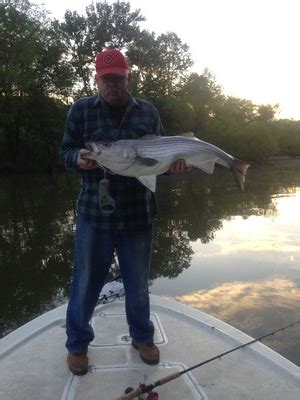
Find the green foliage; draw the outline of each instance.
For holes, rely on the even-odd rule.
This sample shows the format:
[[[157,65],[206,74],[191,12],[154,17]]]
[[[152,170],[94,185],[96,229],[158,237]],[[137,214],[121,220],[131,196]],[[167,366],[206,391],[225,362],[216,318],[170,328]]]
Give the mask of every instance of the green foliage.
[[[19,2],[15,5],[11,2],[0,5],[0,23],[1,33],[0,38],[1,51],[0,56],[2,68],[0,72],[0,138],[2,154],[1,163],[1,169],[24,169],[35,166],[45,168],[50,164],[42,149],[47,145],[47,154],[53,150],[47,141],[41,140],[46,132],[51,132],[51,136],[58,129],[62,131],[64,123],[59,115],[63,112],[65,118],[65,105],[57,99],[69,93],[71,83],[69,66],[65,59],[65,48],[55,33],[54,25],[38,10],[30,7],[30,2]],[[58,146],[58,132],[56,132],[54,145]],[[41,164],[37,163],[38,159],[42,159]]]
[[[175,33],[162,34],[156,38],[154,34],[143,30],[137,40],[132,43],[128,46],[127,55],[130,61],[132,68],[133,81],[132,86],[132,91],[134,95],[142,96],[154,102],[161,102],[162,99],[174,99],[177,95],[182,86],[184,78],[187,74],[187,70],[192,64],[191,57],[188,51],[188,46],[182,42]]]
[[[265,125],[255,122],[244,127],[244,129],[234,142],[232,144],[233,152],[236,148],[236,153],[240,158],[245,159],[250,161],[253,160],[259,162],[263,162],[269,157],[278,154],[279,150],[279,146],[277,138],[272,129],[272,126]]]
[[[281,120],[274,124],[274,129],[275,133],[278,138],[280,149],[280,153],[285,156],[300,156],[300,121],[286,120]]]
[[[58,166],[57,152],[63,129],[68,105],[77,97],[95,94],[94,66],[95,56],[104,48],[117,47],[126,54],[130,62],[132,75],[131,92],[136,96],[152,101],[159,110],[167,133],[174,134],[192,131],[200,138],[208,141],[239,157],[260,162],[273,155],[300,155],[300,121],[279,121],[275,119],[278,105],[256,105],[249,100],[226,96],[213,75],[206,69],[201,75],[188,72],[193,62],[188,46],[172,31],[158,35],[141,28],[140,24],[144,19],[139,10],[131,10],[129,2],[117,1],[109,5],[106,1],[91,2],[82,16],[75,11],[67,10],[62,22],[50,18],[45,9],[26,0],[6,0],[0,4],[0,133],[1,157],[0,170],[35,168],[51,171]]]

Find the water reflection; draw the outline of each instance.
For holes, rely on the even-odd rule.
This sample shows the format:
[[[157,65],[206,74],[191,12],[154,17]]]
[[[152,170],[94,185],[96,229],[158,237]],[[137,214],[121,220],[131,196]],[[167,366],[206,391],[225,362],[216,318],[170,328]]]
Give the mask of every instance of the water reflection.
[[[258,249],[269,244],[272,250],[276,250],[277,246],[284,241],[274,232],[273,238],[266,238],[266,231],[271,231],[268,226],[284,208],[291,210],[291,217],[297,213],[297,204],[299,200],[297,195],[293,203],[284,204],[286,198],[292,199],[296,195],[297,187],[300,182],[299,160],[291,160],[288,164],[276,165],[252,169],[252,176],[249,172],[247,191],[243,194],[236,189],[229,175],[220,170],[218,174],[208,178],[206,174],[201,176],[197,170],[187,176],[161,177],[158,193],[159,205],[159,217],[156,225],[155,252],[153,257],[151,278],[156,279],[160,277],[178,277],[181,272],[189,267],[191,260],[201,256],[207,256],[210,252],[224,255],[248,249]],[[282,230],[280,225],[277,226],[282,235],[292,235],[290,227],[286,230]],[[294,226],[296,230],[300,222],[294,218]],[[290,225],[290,219],[286,219],[286,225]],[[221,236],[225,240],[215,240]]]
[[[204,292],[234,284],[248,285],[249,292],[256,284],[284,278],[298,287],[299,281],[299,214],[296,207],[299,202],[300,172],[300,160],[292,160],[287,163],[249,169],[246,193],[239,192],[227,171],[219,170],[215,175],[210,177],[197,171],[185,176],[161,177],[158,187],[159,216],[157,220],[151,271],[152,293],[171,296],[188,296],[195,292],[203,296]],[[71,174],[58,175],[55,185],[44,177],[1,177],[0,194],[0,336],[5,334],[20,325],[65,301],[69,292],[73,246],[74,222],[74,203],[78,189],[78,178]],[[229,314],[223,318],[236,325],[235,314]],[[213,306],[216,299],[206,297],[206,307]],[[235,325],[252,335],[251,327]],[[232,302],[245,304],[228,295],[228,304]],[[276,308],[276,293],[270,294],[274,308]],[[260,327],[259,321],[254,321],[253,330]],[[261,307],[262,318],[266,308]],[[267,285],[264,290],[269,290],[272,285]],[[288,348],[294,349],[291,341]],[[299,300],[294,290],[294,298]],[[211,313],[219,311],[212,309]]]
[[[253,282],[237,282],[225,283],[208,290],[203,290],[175,297],[179,301],[215,316],[233,325],[255,337],[258,337],[266,333],[299,320],[300,288],[290,278],[276,278]],[[275,349],[287,357],[292,358],[294,362],[300,364],[300,354],[299,350],[300,334],[300,328],[297,326],[271,338],[266,339],[264,343]]]
[[[65,181],[61,183],[61,187],[54,186],[48,182],[45,177],[11,177],[1,179],[2,187],[1,193],[0,236],[0,264],[1,272],[0,295],[0,334],[5,334],[36,316],[54,307],[65,299],[69,287],[70,267],[70,262],[73,243],[73,218],[71,218],[71,202],[62,188],[68,187]]]

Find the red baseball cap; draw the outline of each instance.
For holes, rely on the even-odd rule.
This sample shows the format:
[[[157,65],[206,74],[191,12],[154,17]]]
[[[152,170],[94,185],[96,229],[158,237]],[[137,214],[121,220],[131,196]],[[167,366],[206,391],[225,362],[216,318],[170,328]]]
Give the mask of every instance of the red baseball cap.
[[[114,74],[124,76],[126,76],[129,69],[128,62],[126,58],[119,50],[115,49],[112,49],[103,51],[97,55],[96,60],[96,81],[102,76],[109,74]]]

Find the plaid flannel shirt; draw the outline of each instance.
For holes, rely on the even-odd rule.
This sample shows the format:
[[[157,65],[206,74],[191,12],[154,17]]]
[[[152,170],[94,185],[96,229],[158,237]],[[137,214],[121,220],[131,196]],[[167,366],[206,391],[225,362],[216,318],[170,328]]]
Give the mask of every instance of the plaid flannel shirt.
[[[104,176],[102,169],[85,170],[78,168],[77,159],[79,150],[84,147],[84,142],[97,141],[107,141],[123,139],[135,139],[148,134],[164,134],[159,114],[152,104],[144,100],[136,99],[129,95],[127,107],[120,125],[112,117],[102,97],[98,94],[94,96],[80,99],[73,104],[69,111],[64,134],[60,150],[61,159],[67,169],[78,172],[81,176],[81,188],[77,202],[77,212],[84,215],[91,224],[100,229],[107,230],[117,229],[122,230],[138,230],[152,223],[157,210],[155,195],[135,178],[126,177],[110,174],[106,177],[110,180],[110,192],[116,203],[116,209],[112,215],[102,215],[100,211],[98,189],[99,182]]]

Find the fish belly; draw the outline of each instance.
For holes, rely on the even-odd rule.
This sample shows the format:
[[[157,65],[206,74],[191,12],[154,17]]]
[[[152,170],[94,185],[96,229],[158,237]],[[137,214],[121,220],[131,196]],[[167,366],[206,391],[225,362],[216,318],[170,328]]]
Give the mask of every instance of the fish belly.
[[[163,174],[169,170],[170,166],[172,163],[172,161],[163,160],[165,161],[160,161],[154,166],[149,166],[141,165],[139,161],[135,161],[130,167],[121,171],[111,171],[117,173],[120,175],[132,177],[147,176],[151,175],[152,176],[156,175],[155,176]]]

